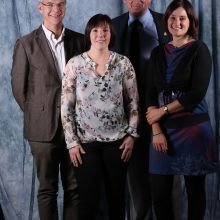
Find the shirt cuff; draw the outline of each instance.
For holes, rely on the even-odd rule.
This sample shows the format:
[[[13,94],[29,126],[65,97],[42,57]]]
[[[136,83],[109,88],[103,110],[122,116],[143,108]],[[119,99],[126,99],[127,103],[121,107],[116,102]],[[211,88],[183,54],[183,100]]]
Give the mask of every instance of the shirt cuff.
[[[76,147],[76,146],[81,144],[80,143],[78,140],[74,140],[76,141],[68,142],[66,140],[67,145],[67,149],[70,149]]]
[[[126,131],[127,134],[130,135],[135,138],[138,138],[139,136],[137,132],[137,129],[133,127],[128,127],[128,129]]]

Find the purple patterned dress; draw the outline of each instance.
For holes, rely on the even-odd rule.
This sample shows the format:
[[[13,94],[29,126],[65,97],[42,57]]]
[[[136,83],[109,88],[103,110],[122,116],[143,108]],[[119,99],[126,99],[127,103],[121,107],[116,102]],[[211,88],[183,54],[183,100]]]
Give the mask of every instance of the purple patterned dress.
[[[187,111],[171,114],[164,118],[160,124],[167,139],[169,151],[166,153],[156,151],[151,144],[150,149],[149,172],[154,174],[171,175],[201,175],[215,172],[218,166],[218,162],[214,136],[210,122],[206,100],[204,98],[201,103],[191,112]],[[166,44],[164,47],[167,63],[166,82],[169,83],[172,78],[174,71],[187,50],[194,43],[191,42],[181,47],[177,48],[170,44]],[[183,92],[177,91],[167,95],[163,93],[159,93],[159,102],[160,106],[167,104],[177,99]]]

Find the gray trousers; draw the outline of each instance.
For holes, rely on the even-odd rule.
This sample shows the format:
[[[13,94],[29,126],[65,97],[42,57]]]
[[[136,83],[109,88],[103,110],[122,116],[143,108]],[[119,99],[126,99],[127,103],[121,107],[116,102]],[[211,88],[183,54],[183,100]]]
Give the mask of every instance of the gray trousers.
[[[62,129],[60,129],[57,133],[55,137],[52,142],[43,143],[41,142],[29,142],[34,159],[36,163],[37,171],[37,176],[39,180],[39,186],[37,198],[38,198],[38,204],[40,219],[43,220],[58,220],[57,198],[58,190],[58,185],[59,175],[60,173],[64,193],[63,218],[65,220],[78,220],[78,209],[79,201],[76,181],[72,164],[70,159],[68,150],[66,148],[64,137]]]

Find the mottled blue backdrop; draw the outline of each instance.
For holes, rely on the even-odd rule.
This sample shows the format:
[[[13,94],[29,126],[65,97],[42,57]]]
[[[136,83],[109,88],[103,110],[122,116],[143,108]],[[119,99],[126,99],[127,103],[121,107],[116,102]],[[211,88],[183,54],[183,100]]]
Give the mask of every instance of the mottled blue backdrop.
[[[0,201],[6,220],[35,220],[39,219],[38,215],[36,199],[37,180],[35,174],[35,169],[29,147],[27,143],[23,138],[22,130],[23,128],[23,116],[12,95],[10,81],[10,74],[13,49],[16,39],[30,32],[41,24],[41,17],[37,10],[38,0],[0,0],[0,12],[1,16],[0,25]],[[205,0],[191,0],[198,14],[200,21],[200,38],[204,40],[210,48],[213,58],[213,76],[207,96],[210,110],[213,127],[215,131],[217,143],[219,147],[220,139],[219,119],[220,113],[220,102],[219,98],[220,92],[220,76],[219,67],[220,61],[219,57],[220,41],[220,27],[216,25],[220,23],[220,17],[217,13],[220,9],[220,1],[214,0],[209,1]],[[67,14],[64,22],[67,27],[83,33],[86,23],[91,16],[99,12],[108,14],[113,18],[126,11],[121,0],[69,0],[67,4]],[[206,220],[220,220],[219,181],[220,175],[209,175],[207,182],[207,205]],[[170,0],[153,0],[151,8],[160,12],[164,11]],[[62,192],[59,196],[59,210],[62,210]],[[185,205],[182,214],[183,219],[186,220],[186,203],[183,201]],[[183,187],[183,195],[184,193],[184,185]]]

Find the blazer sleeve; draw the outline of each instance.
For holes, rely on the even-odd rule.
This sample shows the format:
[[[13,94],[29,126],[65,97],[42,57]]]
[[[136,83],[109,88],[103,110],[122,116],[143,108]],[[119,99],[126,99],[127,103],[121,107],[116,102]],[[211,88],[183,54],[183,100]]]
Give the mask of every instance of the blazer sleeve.
[[[18,40],[15,45],[13,57],[13,60],[11,74],[11,79],[12,91],[15,98],[22,111],[24,111],[24,103],[26,99],[26,90],[27,80],[29,69],[29,64],[26,52],[24,48],[23,44],[21,40]]]
[[[147,74],[146,81],[146,88],[145,95],[146,99],[145,101],[146,105],[146,109],[150,106],[158,106],[158,92],[156,87],[154,78],[156,74],[158,62],[157,62],[159,58],[156,52],[156,48],[152,51],[149,63],[149,67],[147,72],[145,73]]]
[[[182,96],[178,99],[182,106],[187,110],[193,110],[204,98],[206,94],[208,87],[211,75],[212,69],[212,61],[211,56],[209,50],[206,45],[202,43],[197,52],[195,56],[194,61],[192,64],[191,71],[192,71],[191,78],[190,89]]]

